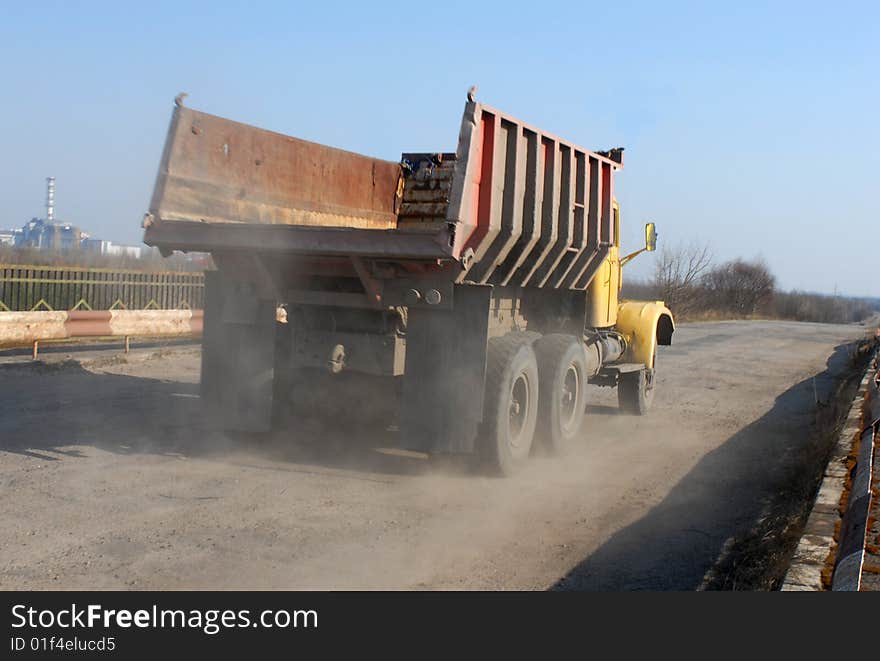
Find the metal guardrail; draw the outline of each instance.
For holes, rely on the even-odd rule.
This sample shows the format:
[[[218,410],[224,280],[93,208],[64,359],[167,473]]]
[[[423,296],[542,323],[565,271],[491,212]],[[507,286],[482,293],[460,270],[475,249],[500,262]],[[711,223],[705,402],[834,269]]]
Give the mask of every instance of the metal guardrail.
[[[77,267],[62,267],[0,264],[0,311],[147,309],[202,309],[204,302],[204,275],[200,272],[148,272],[135,270]]]

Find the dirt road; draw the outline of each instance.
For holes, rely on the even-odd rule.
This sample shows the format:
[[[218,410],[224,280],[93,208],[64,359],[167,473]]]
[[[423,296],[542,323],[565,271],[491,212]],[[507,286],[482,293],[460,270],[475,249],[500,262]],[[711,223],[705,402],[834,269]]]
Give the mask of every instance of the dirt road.
[[[847,357],[842,343],[864,335],[862,327],[778,322],[722,322],[682,325],[660,356],[655,410],[642,419],[617,414],[615,391],[595,388],[583,441],[568,458],[535,458],[524,473],[508,481],[472,475],[457,466],[433,467],[422,457],[393,451],[395,432],[367,433],[314,428],[260,440],[226,438],[205,430],[198,418],[198,348],[135,352],[125,359],[104,351],[65,363],[57,353],[36,364],[5,358],[0,367],[0,587],[7,589],[76,588],[249,588],[684,589],[696,589],[730,537],[750,528],[810,434],[815,397],[826,400]]]

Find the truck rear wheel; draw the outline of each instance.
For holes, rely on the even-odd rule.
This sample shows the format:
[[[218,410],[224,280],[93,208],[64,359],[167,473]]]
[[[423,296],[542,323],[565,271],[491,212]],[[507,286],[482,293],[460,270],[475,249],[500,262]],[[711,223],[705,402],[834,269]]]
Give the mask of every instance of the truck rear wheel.
[[[582,343],[573,335],[551,334],[543,337],[534,344],[538,363],[541,395],[538,407],[538,437],[543,448],[551,454],[563,454],[578,436],[582,428],[586,403],[587,366]]]
[[[503,476],[510,476],[529,458],[536,425],[539,396],[539,384],[537,360],[529,338],[518,334],[511,334],[500,338],[494,338],[489,341],[484,401],[484,415],[479,438],[479,451],[482,459],[490,471]]]
[[[651,407],[654,395],[654,369],[645,368],[638,371],[621,374],[617,388],[619,405],[622,410],[628,413],[636,415],[645,415]]]

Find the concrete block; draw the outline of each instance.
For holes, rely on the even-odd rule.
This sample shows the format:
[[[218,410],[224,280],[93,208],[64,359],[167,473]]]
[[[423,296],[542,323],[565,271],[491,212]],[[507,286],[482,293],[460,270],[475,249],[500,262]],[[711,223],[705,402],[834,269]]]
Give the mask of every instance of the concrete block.
[[[792,564],[785,578],[784,584],[791,584],[803,586],[807,589],[817,590],[822,590],[821,572],[823,568],[823,564],[818,564],[803,562]]]

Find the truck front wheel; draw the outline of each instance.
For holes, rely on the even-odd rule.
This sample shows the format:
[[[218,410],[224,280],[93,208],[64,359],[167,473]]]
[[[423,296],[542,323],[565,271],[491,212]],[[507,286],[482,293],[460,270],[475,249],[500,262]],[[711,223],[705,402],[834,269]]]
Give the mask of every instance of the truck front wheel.
[[[645,415],[651,407],[654,395],[654,386],[655,374],[653,369],[645,368],[640,370],[621,374],[618,386],[618,399],[620,408],[625,412],[636,415]]]
[[[528,338],[517,333],[489,340],[484,405],[484,414],[479,443],[481,457],[490,471],[505,476],[513,474],[529,456],[536,426],[539,395],[538,367],[535,353]]]
[[[538,437],[543,448],[552,454],[563,454],[579,435],[585,418],[587,370],[583,344],[574,336],[558,334],[543,336],[535,345],[539,369],[541,396],[538,411]]]

